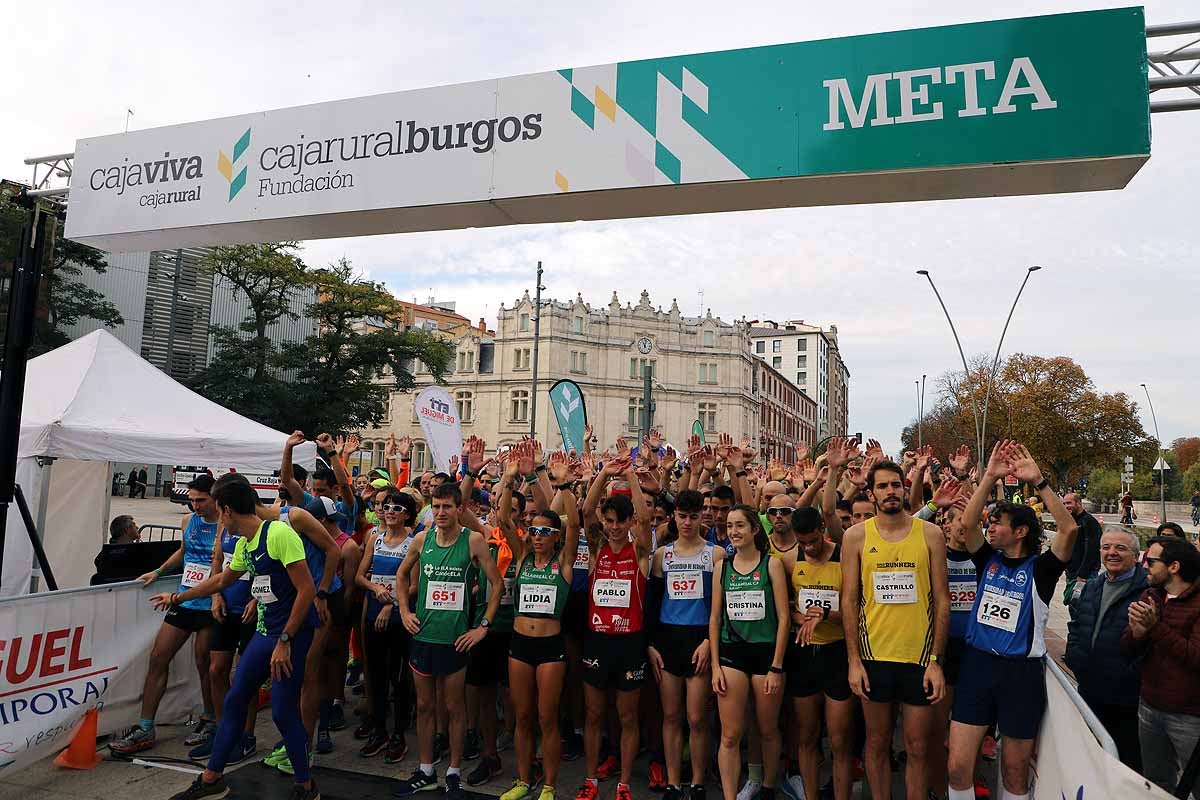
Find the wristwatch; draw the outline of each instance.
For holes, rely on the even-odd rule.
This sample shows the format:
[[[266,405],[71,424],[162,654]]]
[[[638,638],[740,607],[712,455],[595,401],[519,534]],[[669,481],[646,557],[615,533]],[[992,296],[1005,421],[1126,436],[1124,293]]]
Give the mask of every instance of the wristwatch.
[[[486,617],[482,617],[478,626],[486,630],[490,628],[491,623]]]
[[[940,656],[936,654],[931,654],[928,661],[932,664],[936,664],[940,666],[942,660]]]
[[[1041,482],[1036,485],[1035,489],[1039,492],[1049,486],[1049,480],[1043,476]]]
[[[321,589],[316,592],[316,597],[323,599],[328,599],[329,595],[329,591]]]
[[[281,633],[279,640],[281,643],[290,644],[293,637],[285,631]]]

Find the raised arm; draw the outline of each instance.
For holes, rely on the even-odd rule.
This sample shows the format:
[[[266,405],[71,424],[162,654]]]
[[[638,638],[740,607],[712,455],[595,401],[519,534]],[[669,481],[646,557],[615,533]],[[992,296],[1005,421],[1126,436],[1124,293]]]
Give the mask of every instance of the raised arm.
[[[580,525],[577,500],[573,491],[563,490],[558,493],[563,499],[564,506],[563,515],[566,521],[564,526],[565,538],[560,554],[560,571],[564,579],[569,583],[572,579],[574,565],[578,550]]]
[[[963,513],[961,523],[967,549],[972,553],[977,552],[984,544],[984,537],[981,524],[983,510],[991,498],[996,482],[1009,473],[1010,466],[1007,454],[1013,443],[1008,440],[1002,440],[997,442],[993,449],[978,485]]]
[[[360,440],[357,434],[352,434],[348,437],[338,437],[333,444],[333,454],[329,461],[338,482],[339,495],[349,514],[356,514],[357,510],[353,490],[353,482],[345,465],[345,460],[358,449]],[[317,443],[320,444],[320,436]]]
[[[1018,479],[1035,486],[1038,495],[1055,520],[1057,531],[1050,548],[1059,561],[1065,563],[1070,561],[1079,530],[1079,526],[1063,504],[1056,491],[1051,487],[1027,448],[1020,444],[1015,444],[1012,450],[1012,471]]]
[[[286,490],[291,500],[291,505],[303,505],[303,490],[295,479],[293,469],[293,452],[294,448],[305,442],[306,438],[303,432],[296,430],[286,440],[281,460],[280,471],[280,486]]]

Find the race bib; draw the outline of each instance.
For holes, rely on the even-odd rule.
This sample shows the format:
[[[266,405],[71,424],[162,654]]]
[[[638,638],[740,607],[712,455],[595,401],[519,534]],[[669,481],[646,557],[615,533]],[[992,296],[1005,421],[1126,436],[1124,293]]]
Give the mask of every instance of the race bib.
[[[977,585],[975,581],[951,581],[949,585],[950,606],[951,612],[966,612],[972,609],[976,597]]]
[[[261,605],[267,605],[276,602],[277,599],[273,592],[270,575],[258,575],[254,577],[251,588],[251,597]]]
[[[193,587],[201,583],[208,578],[211,570],[211,564],[193,563],[185,563],[181,581],[181,585],[187,587]]]
[[[396,590],[396,575],[375,575],[373,574],[371,579],[373,583],[377,584],[386,588],[394,595]]]
[[[874,598],[876,603],[885,604],[899,604],[916,603],[917,597],[915,570],[896,570],[894,571],[879,571],[873,572],[874,590]]]
[[[500,602],[500,606],[512,606],[514,602],[514,597],[513,588],[515,577],[503,577],[503,590]]]
[[[589,547],[586,541],[581,540],[579,543],[573,567],[576,570],[582,570],[586,572],[589,566]]]
[[[980,601],[976,618],[979,623],[1011,633],[1015,633],[1020,614],[1021,602],[1020,598],[1009,597],[996,592],[985,591]]]
[[[428,581],[425,606],[427,610],[452,611],[460,611],[464,610],[465,592],[463,583],[450,581]]]
[[[757,621],[765,619],[766,613],[765,592],[759,588],[758,590],[733,591],[725,593],[725,602],[727,614],[730,619],[737,621]]]
[[[704,599],[704,590],[703,586],[704,574],[702,570],[680,570],[668,572],[667,587],[669,597],[673,600],[687,600]]]
[[[223,553],[223,570],[229,570],[233,559],[233,554],[229,553]],[[244,581],[250,581],[250,574],[248,571],[242,573],[239,580]]]
[[[522,584],[519,599],[518,614],[553,614],[555,610],[558,589],[557,585],[533,584]]]
[[[799,611],[804,612],[809,608],[814,607],[825,609],[831,612],[836,612],[840,610],[840,596],[838,591],[826,589],[805,588],[801,590],[799,599],[800,603]]]
[[[592,594],[593,600],[597,606],[629,608],[631,601],[631,581],[627,579],[597,579],[594,584]]]

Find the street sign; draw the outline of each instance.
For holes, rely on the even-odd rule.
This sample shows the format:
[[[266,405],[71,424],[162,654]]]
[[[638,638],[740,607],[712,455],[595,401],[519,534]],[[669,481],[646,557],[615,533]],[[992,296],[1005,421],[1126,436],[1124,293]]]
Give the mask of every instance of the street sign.
[[[82,139],[76,143],[66,237],[113,252],[505,225],[674,215],[755,209],[1021,195],[1123,188],[1151,155],[1144,9],[1132,7],[945,26],[589,66],[355,98]]]
[[[1019,481],[1014,475],[1009,475],[1005,477],[1004,485],[1007,487],[1014,487],[1019,485]]]
[[[1157,461],[1153,467],[1153,471],[1169,471],[1171,468],[1160,455]]]
[[[1127,470],[1133,467],[1133,458],[1130,456],[1126,456],[1124,459],[1124,463],[1127,469]]]

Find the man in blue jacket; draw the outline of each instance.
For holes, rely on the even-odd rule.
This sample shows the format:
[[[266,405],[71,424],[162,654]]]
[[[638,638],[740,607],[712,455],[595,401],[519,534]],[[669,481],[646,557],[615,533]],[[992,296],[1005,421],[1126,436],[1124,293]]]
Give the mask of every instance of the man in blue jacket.
[[[1139,598],[1147,586],[1146,572],[1138,563],[1139,539],[1134,533],[1114,526],[1103,533],[1100,540],[1101,571],[1085,584],[1077,603],[1072,604],[1065,661],[1077,678],[1079,692],[1113,738],[1123,763],[1140,773],[1141,761],[1138,734],[1138,704],[1140,681],[1138,670],[1119,653],[1120,636],[1127,623],[1129,606]]]

